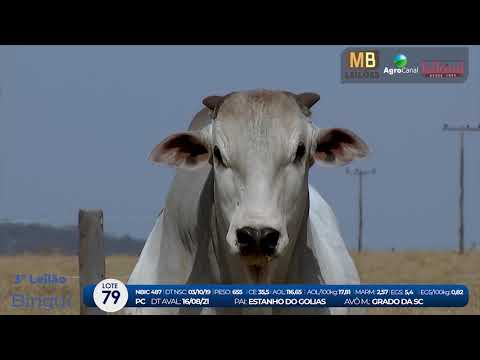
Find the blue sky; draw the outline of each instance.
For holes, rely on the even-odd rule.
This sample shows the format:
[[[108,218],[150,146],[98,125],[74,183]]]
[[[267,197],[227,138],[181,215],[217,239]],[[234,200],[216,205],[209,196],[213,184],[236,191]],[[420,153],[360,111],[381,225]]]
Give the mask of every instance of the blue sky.
[[[458,135],[441,131],[444,122],[480,124],[480,47],[470,47],[470,78],[462,84],[340,84],[339,56],[346,46],[0,46],[0,217],[18,221],[49,223],[55,225],[76,224],[78,208],[103,208],[106,231],[145,239],[152,227],[156,214],[161,208],[174,172],[172,168],[155,166],[146,160],[150,150],[168,134],[185,129],[205,96],[244,89],[263,88],[286,89],[294,92],[313,91],[320,93],[322,99],[314,108],[314,122],[321,127],[337,126],[352,129],[369,143],[373,151],[370,159],[354,163],[351,167],[376,168],[377,174],[366,178],[364,184],[365,222],[364,231],[365,247],[372,249],[455,249],[457,244],[458,212]],[[348,245],[355,246],[357,230],[357,179],[345,174],[345,168],[327,168],[313,167],[310,180],[336,211],[342,233]],[[479,246],[480,221],[476,218],[480,208],[480,133],[465,134],[465,236],[467,248],[476,240]]]

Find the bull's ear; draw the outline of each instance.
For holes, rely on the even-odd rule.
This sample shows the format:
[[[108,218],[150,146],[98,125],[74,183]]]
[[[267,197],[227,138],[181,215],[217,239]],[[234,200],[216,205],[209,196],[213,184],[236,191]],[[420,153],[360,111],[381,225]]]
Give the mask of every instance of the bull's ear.
[[[327,166],[337,166],[349,163],[355,159],[360,159],[366,157],[369,151],[368,145],[359,137],[350,130],[339,128],[332,128],[330,129],[315,129],[314,133],[313,150],[313,157],[320,165]]]
[[[190,169],[196,169],[208,163],[209,157],[209,145],[208,140],[203,131],[191,131],[187,132],[177,133],[166,138],[153,149],[148,159],[156,163],[162,163],[178,167]]]

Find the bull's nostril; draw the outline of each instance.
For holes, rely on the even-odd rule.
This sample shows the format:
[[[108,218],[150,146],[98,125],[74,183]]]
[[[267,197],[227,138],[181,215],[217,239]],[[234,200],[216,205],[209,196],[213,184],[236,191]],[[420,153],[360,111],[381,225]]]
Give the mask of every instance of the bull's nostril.
[[[260,245],[263,253],[266,255],[270,256],[274,254],[277,246],[280,235],[280,234],[277,230],[270,228],[265,228],[261,230],[261,241]]]
[[[246,247],[255,246],[257,242],[258,236],[259,235],[257,230],[250,227],[244,227],[242,228],[237,230],[237,239],[239,246],[244,248]]]

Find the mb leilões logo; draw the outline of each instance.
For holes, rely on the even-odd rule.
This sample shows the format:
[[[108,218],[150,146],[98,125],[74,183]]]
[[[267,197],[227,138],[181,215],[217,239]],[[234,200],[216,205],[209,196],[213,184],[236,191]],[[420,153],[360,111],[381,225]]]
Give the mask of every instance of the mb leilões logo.
[[[391,67],[385,66],[383,73],[392,76],[398,74],[402,75],[403,74],[415,74],[419,72],[419,70],[418,66],[414,67],[407,67],[408,62],[408,58],[405,54],[399,53],[393,57],[393,63],[394,67]]]
[[[374,50],[354,50],[346,52],[346,63],[345,61],[346,68],[344,68],[344,79],[353,79],[357,80],[364,79],[378,79],[380,75],[377,69],[379,64],[379,56],[378,51]]]

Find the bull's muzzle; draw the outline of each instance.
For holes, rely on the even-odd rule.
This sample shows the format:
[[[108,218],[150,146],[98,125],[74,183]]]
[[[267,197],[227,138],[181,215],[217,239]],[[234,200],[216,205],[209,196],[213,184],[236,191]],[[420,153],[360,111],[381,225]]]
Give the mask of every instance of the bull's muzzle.
[[[277,247],[280,236],[280,232],[272,228],[264,228],[242,227],[236,231],[238,245],[242,256],[266,256],[270,257],[274,255]]]

